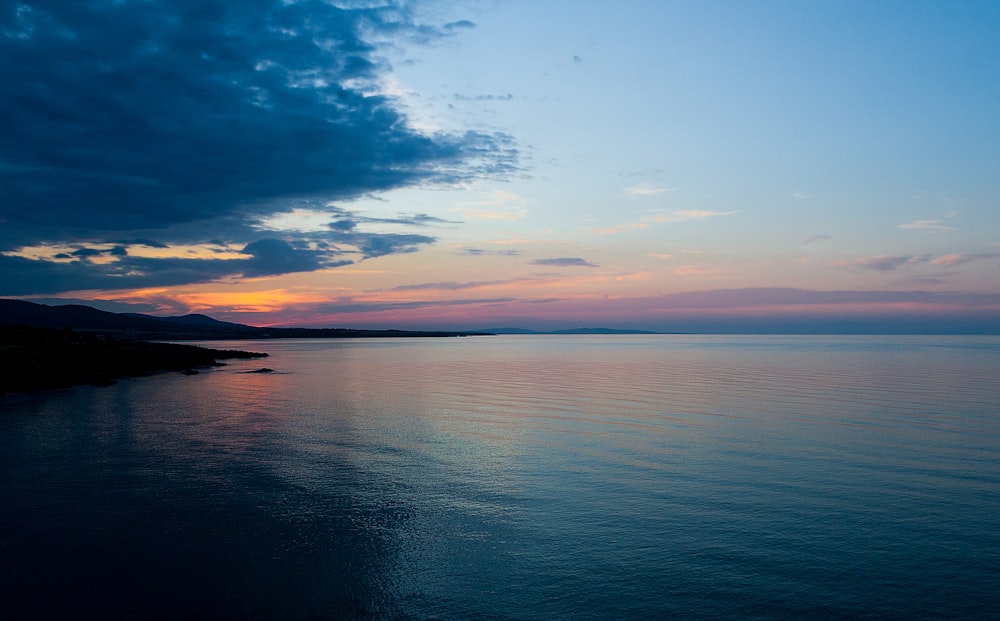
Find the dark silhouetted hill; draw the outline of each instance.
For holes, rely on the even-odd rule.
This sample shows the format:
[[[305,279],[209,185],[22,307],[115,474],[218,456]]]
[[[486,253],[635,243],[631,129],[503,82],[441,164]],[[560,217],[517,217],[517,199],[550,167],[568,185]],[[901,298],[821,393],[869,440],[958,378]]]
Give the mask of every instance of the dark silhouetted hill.
[[[230,350],[221,350],[171,343],[157,343],[122,339],[96,332],[77,332],[69,328],[34,327],[23,325],[0,325],[0,395],[9,392],[26,392],[62,388],[86,384],[95,385],[109,385],[119,378],[140,376],[163,371],[185,371],[193,374],[197,368],[218,366],[221,359],[264,357],[268,354]]]
[[[42,327],[114,333],[136,338],[173,339],[210,338],[244,338],[253,335],[257,329],[251,327],[217,321],[203,315],[165,318],[136,314],[111,313],[83,305],[52,306],[20,300],[0,299],[0,325],[16,325],[32,327]]]
[[[208,340],[298,338],[368,338],[391,337],[441,337],[486,335],[482,332],[450,331],[377,330],[332,328],[264,328],[220,321],[201,314],[194,314],[177,317],[157,317],[140,314],[107,312],[83,305],[52,306],[20,300],[0,299],[0,325],[15,325],[98,332],[123,338],[149,340]]]

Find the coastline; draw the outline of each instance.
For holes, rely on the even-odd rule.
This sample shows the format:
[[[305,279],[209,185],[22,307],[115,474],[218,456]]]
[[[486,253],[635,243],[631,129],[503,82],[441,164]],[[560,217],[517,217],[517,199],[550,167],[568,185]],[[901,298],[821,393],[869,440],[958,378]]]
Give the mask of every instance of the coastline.
[[[173,371],[194,374],[197,369],[224,365],[220,360],[268,357],[267,353],[214,349],[192,345],[117,338],[111,335],[62,329],[15,326],[0,326],[0,394],[46,391],[84,385],[111,385],[120,379]]]

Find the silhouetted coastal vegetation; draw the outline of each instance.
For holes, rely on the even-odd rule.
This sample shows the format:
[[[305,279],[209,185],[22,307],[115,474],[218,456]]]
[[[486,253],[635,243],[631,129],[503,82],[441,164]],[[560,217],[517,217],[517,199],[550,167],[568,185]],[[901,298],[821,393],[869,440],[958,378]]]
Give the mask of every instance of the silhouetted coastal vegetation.
[[[151,341],[308,338],[440,337],[482,335],[478,332],[469,332],[292,328],[263,328],[221,321],[195,314],[178,317],[159,317],[137,314],[105,312],[85,305],[52,306],[20,300],[0,299],[0,393],[37,391],[83,385],[109,385],[121,378],[140,376],[162,371],[179,371],[194,375],[197,369],[220,365],[219,360],[262,357],[268,354]]]
[[[224,359],[266,357],[266,353],[213,349],[189,345],[129,340],[95,332],[80,332],[65,328],[0,325],[0,394],[11,392],[27,392],[63,388],[80,385],[111,385],[119,378],[141,376],[163,371],[177,371],[192,372],[199,368],[222,365],[219,361]]]

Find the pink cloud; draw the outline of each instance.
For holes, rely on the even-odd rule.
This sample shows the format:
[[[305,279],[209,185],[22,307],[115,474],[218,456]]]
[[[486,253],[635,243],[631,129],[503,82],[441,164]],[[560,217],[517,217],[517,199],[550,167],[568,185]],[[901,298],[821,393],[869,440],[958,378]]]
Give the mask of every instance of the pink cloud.
[[[556,296],[538,290],[539,298],[510,293],[473,297],[467,289],[461,298],[443,299],[434,292],[423,293],[414,291],[404,298],[392,292],[347,296],[318,303],[303,302],[270,312],[226,312],[220,307],[209,312],[215,317],[256,325],[292,325],[362,327],[459,329],[508,326],[537,327],[579,327],[583,325],[630,326],[667,331],[684,329],[712,331],[712,326],[768,325],[777,330],[811,318],[827,322],[876,320],[889,323],[895,317],[921,321],[928,318],[965,317],[985,325],[1000,325],[1000,294],[944,293],[921,291],[816,291],[787,288],[755,288],[698,291],[649,296],[621,297],[598,295]]]
[[[899,228],[915,230],[922,230],[941,231],[954,230],[954,228],[946,225],[941,224],[941,220],[937,219],[930,219],[926,220],[917,220],[912,222],[899,225]]]
[[[687,276],[710,275],[718,272],[715,270],[695,265],[683,265],[676,268],[675,273],[680,276]]]
[[[893,271],[902,268],[921,264],[929,261],[931,255],[924,255],[920,256],[912,255],[893,256],[887,255],[880,255],[878,256],[861,258],[845,262],[839,262],[836,264],[863,268],[876,271]]]

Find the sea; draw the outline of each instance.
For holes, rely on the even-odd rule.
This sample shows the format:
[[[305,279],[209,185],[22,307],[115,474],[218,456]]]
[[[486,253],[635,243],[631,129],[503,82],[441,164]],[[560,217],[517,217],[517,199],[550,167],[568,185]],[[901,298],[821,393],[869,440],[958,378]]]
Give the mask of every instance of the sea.
[[[5,619],[380,619],[397,620],[796,619],[1000,619],[1000,336],[927,336],[535,335],[482,337],[206,342],[207,346],[268,352],[270,358],[237,361],[190,376],[170,372],[97,387],[0,397],[0,616]]]

